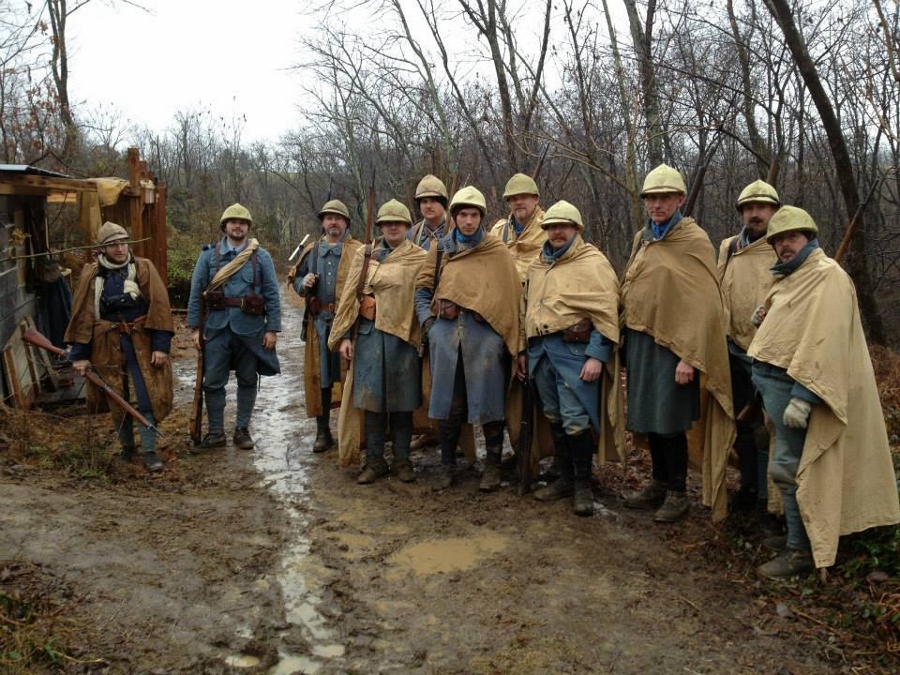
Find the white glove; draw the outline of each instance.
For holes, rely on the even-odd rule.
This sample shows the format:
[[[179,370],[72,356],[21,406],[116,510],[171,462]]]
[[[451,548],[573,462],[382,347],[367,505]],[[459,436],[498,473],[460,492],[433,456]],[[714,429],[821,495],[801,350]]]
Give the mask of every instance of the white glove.
[[[783,422],[785,426],[792,428],[806,429],[808,424],[808,420],[811,410],[811,404],[808,402],[799,398],[793,397],[785,409],[783,416]]]
[[[755,309],[754,309],[749,320],[752,325],[758,328],[760,327],[766,315],[765,305],[760,305]]]
[[[307,289],[312,288],[315,284],[318,276],[312,273],[308,273],[304,277],[302,281],[302,285]]]

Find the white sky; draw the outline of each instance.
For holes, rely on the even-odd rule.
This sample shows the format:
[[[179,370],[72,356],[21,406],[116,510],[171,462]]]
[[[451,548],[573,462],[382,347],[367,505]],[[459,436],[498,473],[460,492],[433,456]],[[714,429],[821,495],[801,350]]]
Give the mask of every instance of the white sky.
[[[297,74],[286,71],[300,59],[299,35],[313,22],[299,13],[304,3],[293,0],[254,0],[248,3],[231,0],[135,0],[152,11],[151,15],[124,3],[111,4],[103,0],[94,0],[71,15],[67,26],[70,55],[70,95],[73,102],[89,110],[113,105],[131,124],[144,125],[161,132],[172,125],[176,111],[211,110],[229,120],[245,114],[242,141],[274,140],[297,123],[296,104],[301,94]]]

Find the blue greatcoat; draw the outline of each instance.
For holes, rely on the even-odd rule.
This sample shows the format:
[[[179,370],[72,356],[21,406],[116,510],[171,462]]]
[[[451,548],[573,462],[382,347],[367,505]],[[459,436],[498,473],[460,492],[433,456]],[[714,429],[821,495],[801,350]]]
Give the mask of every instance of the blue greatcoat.
[[[281,328],[281,312],[278,280],[270,254],[261,247],[256,250],[257,263],[255,273],[252,259],[248,258],[243,267],[230,277],[222,287],[226,297],[241,298],[253,292],[265,298],[266,313],[262,316],[243,313],[240,307],[226,307],[222,309],[209,311],[206,321],[204,335],[206,341],[210,342],[224,330],[230,330],[257,359],[257,374],[267,376],[281,373],[276,350],[266,351],[262,345],[263,334],[267,331],[279,332]],[[230,250],[225,236],[218,244],[203,248],[193,272],[187,318],[187,326],[199,327],[202,294],[218,271],[232,260],[242,250]]]

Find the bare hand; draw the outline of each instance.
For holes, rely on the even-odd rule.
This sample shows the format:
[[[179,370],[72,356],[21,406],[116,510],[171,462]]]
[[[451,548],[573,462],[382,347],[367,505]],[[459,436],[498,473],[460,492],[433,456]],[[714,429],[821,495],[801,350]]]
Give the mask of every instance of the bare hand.
[[[527,356],[524,354],[520,354],[517,356],[516,367],[516,376],[519,380],[524,382],[526,378],[527,372]]]
[[[307,273],[304,277],[302,283],[304,288],[309,289],[313,288],[315,286],[317,279],[317,275],[311,273]]]
[[[277,333],[274,331],[267,331],[264,333],[262,346],[266,351],[270,351],[275,348],[277,340]]]
[[[752,325],[756,327],[760,327],[767,313],[764,305],[760,305],[754,309],[749,320]]]
[[[160,351],[153,351],[151,357],[151,365],[158,367],[163,367],[167,363],[168,359],[168,354],[164,352]]]
[[[91,365],[89,360],[77,360],[72,363],[73,368],[79,375],[83,377]]]
[[[352,360],[353,354],[353,347],[351,339],[343,338],[339,345],[339,355],[343,358],[348,362]]]
[[[604,365],[603,361],[590,357],[585,361],[580,374],[580,379],[586,382],[593,382],[598,380],[602,376]]]
[[[676,384],[681,385],[686,385],[694,381],[695,369],[684,361],[680,360],[676,368],[675,377]]]
[[[191,340],[194,347],[199,350],[200,348],[200,332],[199,328],[194,328],[191,333]]]

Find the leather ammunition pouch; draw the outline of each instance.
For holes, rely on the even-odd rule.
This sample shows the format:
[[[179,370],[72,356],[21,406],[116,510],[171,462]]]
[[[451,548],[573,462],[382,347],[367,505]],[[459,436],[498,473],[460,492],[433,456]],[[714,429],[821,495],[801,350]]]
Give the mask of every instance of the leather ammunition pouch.
[[[241,298],[240,308],[243,313],[248,315],[261,316],[266,314],[266,304],[265,299],[262,295],[251,294]]]
[[[369,320],[374,320],[376,316],[376,301],[374,296],[370,295],[363,295],[360,300],[359,310],[358,312],[359,316]]]
[[[563,330],[563,341],[573,343],[588,343],[590,340],[590,335],[592,327],[592,322],[586,318],[581,320],[572,326]]]
[[[225,309],[225,295],[223,291],[218,290],[204,292],[204,296],[208,310],[218,310]]]

